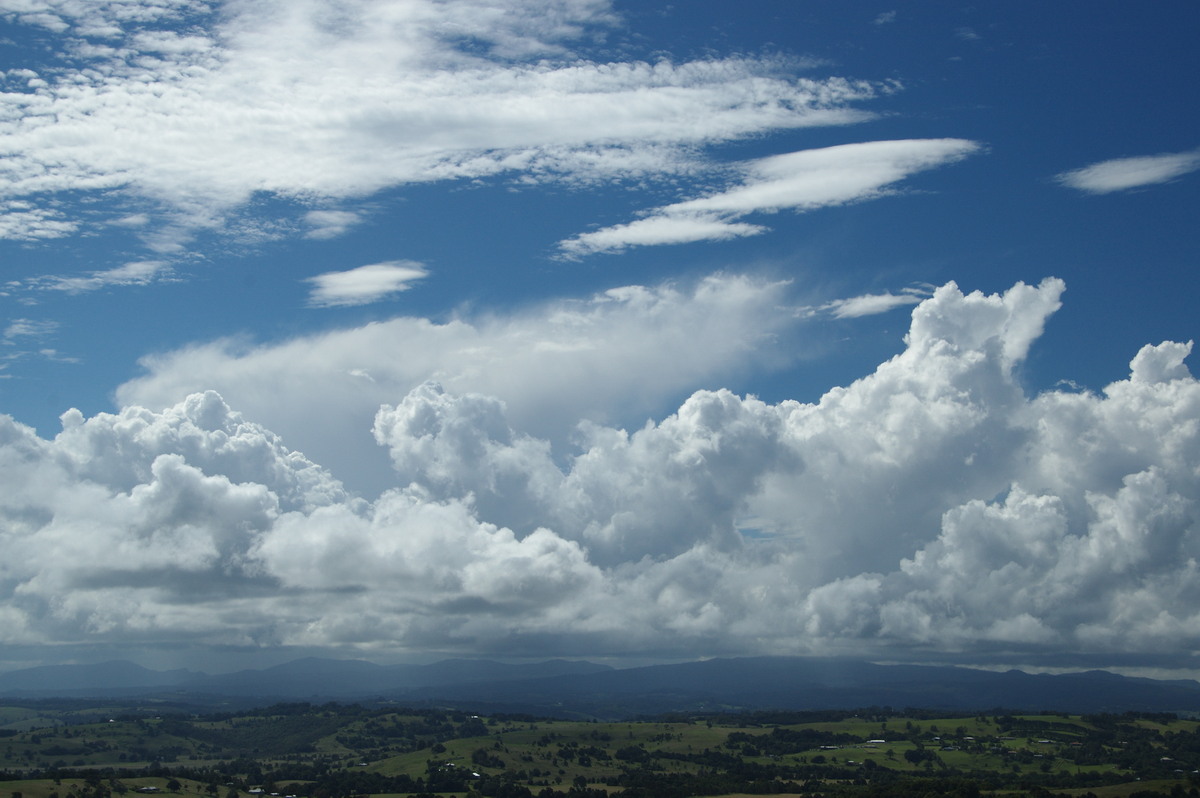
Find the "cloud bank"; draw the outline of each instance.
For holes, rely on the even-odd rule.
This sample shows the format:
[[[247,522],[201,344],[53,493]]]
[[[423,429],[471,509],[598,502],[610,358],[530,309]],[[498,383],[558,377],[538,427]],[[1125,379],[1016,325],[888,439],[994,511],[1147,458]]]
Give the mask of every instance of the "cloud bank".
[[[392,465],[393,487],[372,501],[352,497],[332,474],[209,391],[193,394],[159,412],[134,405],[88,419],[72,410],[53,441],[0,416],[0,542],[0,639],[9,645],[138,644],[325,647],[397,655],[428,651],[542,656],[622,653],[659,656],[738,653],[839,652],[919,658],[937,653],[1027,660],[1056,651],[1082,652],[1091,662],[1186,659],[1200,642],[1199,526],[1200,386],[1184,364],[1192,343],[1150,344],[1135,354],[1128,377],[1098,393],[1053,391],[1027,396],[1019,377],[1022,364],[1060,302],[1064,284],[1051,279],[988,296],[944,284],[915,308],[903,351],[860,380],[829,391],[816,403],[769,403],[723,391],[696,391],[667,416],[630,430],[593,421],[581,424],[565,457],[527,422],[531,400],[513,383],[424,380],[376,405],[372,434]],[[770,293],[771,288],[727,277],[690,295],[631,288],[581,305],[559,322],[564,329],[604,323],[608,311],[644,319],[679,313],[706,289]],[[533,387],[552,396],[572,385],[549,376]],[[275,397],[292,394],[291,384],[275,379]],[[469,329],[439,332],[470,342]],[[482,360],[457,361],[468,372]]]

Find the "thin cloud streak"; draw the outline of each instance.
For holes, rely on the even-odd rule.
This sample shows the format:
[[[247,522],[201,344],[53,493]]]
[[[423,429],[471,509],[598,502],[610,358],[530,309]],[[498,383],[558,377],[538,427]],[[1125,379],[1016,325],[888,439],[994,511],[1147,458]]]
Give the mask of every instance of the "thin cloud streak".
[[[391,261],[367,265],[343,272],[329,272],[306,279],[313,287],[310,293],[309,305],[313,307],[342,307],[369,304],[379,301],[410,288],[412,282],[428,276],[428,272],[421,264],[411,261]]]
[[[1101,162],[1085,167],[1059,174],[1055,179],[1064,186],[1092,194],[1105,194],[1166,183],[1200,169],[1200,149],[1187,152],[1115,159]]]
[[[800,212],[877,198],[887,193],[887,187],[917,172],[961,160],[980,149],[979,143],[958,139],[884,141],[850,144],[769,157],[740,165],[741,182],[725,191],[677,203],[648,211],[644,219],[578,235],[559,243],[560,253],[569,260],[596,253],[619,252],[632,246],[690,243],[703,240],[720,240],[763,233],[769,228],[737,221],[752,213],[772,213],[787,209]]]
[[[927,294],[915,291],[898,294],[871,294],[833,301],[821,306],[821,310],[829,312],[836,319],[857,318],[885,313],[895,308],[920,303]]]
[[[80,294],[114,286],[143,286],[172,279],[174,271],[166,261],[134,261],[114,269],[92,272],[88,277],[69,277],[57,276],[41,278],[33,282],[34,286],[47,290],[61,291],[70,294]]]
[[[308,212],[304,218],[305,224],[309,226],[309,230],[304,234],[306,238],[324,240],[338,237],[346,233],[362,221],[362,216],[358,212],[339,210],[320,210]]]

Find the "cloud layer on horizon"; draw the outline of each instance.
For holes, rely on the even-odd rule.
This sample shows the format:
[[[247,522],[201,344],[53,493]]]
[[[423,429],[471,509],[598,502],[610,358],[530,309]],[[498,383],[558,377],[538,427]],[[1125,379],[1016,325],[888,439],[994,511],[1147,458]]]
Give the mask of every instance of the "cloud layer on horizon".
[[[738,653],[857,653],[918,658],[934,653],[1028,659],[1070,650],[1093,661],[1186,659],[1200,642],[1199,548],[1200,386],[1184,365],[1191,343],[1148,344],[1132,359],[1130,376],[1099,393],[1050,391],[1029,397],[1021,387],[1020,367],[1059,303],[1064,284],[1052,279],[989,296],[944,285],[914,309],[904,350],[868,375],[813,402],[772,404],[722,391],[696,391],[670,415],[631,430],[592,421],[577,427],[573,450],[564,456],[525,422],[529,399],[498,381],[486,391],[425,380],[377,405],[373,437],[392,462],[395,486],[372,501],[353,497],[335,477],[211,392],[194,394],[160,412],[135,406],[87,419],[71,411],[53,441],[0,416],[0,479],[12,487],[0,500],[0,639],[9,645],[89,644],[335,647],[394,655],[417,651],[537,656],[623,653],[656,656]],[[655,289],[625,289],[617,304],[630,318],[689,303]],[[549,393],[569,385],[550,376],[533,387]],[[706,290],[750,290],[730,277]]]

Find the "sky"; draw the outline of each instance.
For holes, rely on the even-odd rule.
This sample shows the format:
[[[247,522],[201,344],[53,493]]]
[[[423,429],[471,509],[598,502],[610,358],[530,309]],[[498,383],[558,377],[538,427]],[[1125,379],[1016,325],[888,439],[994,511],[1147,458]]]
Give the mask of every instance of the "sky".
[[[625,664],[751,655],[839,655],[889,661],[1200,675],[1200,387],[1188,369],[1200,298],[1200,105],[1196,101],[1200,7],[1192,2],[853,2],[810,0],[0,0],[0,669],[123,658],[151,667],[224,671],[315,655],[393,663],[467,656],[521,661],[561,657]]]

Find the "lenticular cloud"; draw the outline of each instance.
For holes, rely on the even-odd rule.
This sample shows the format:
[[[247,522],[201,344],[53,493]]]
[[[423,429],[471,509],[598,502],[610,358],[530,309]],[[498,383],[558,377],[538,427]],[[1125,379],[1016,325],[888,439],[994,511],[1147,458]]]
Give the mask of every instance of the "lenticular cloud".
[[[374,438],[391,456],[396,486],[371,502],[350,496],[334,476],[206,392],[158,413],[137,406],[87,419],[72,410],[53,441],[0,417],[0,479],[12,488],[0,496],[0,638],[11,644],[142,640],[451,651],[583,655],[613,650],[666,654],[849,652],[918,656],[932,652],[992,651],[1027,657],[1057,650],[1083,651],[1099,662],[1148,650],[1182,655],[1200,644],[1200,512],[1200,386],[1184,365],[1192,343],[1148,345],[1133,357],[1130,376],[1097,393],[1053,391],[1031,396],[1021,388],[1019,368],[1061,300],[1063,283],[1052,279],[989,296],[945,285],[914,309],[905,350],[862,379],[829,391],[818,403],[768,403],[721,390],[696,392],[670,416],[631,431],[595,424],[580,425],[576,449],[565,458],[511,418],[503,396],[451,391],[430,379],[378,410]]]

